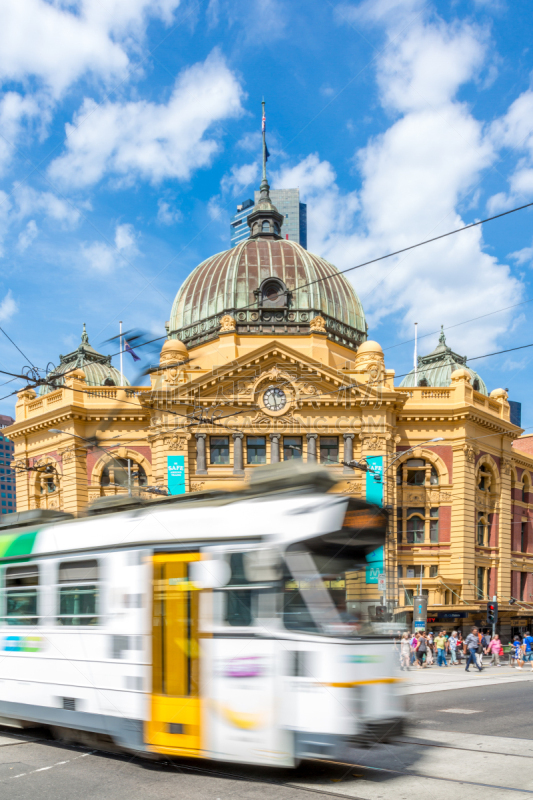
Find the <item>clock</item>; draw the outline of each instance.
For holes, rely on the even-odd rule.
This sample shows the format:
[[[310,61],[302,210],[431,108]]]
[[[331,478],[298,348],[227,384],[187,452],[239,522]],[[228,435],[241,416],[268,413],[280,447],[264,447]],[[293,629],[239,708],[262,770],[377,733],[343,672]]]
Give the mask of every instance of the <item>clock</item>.
[[[270,387],[265,392],[263,396],[263,403],[266,409],[277,412],[281,411],[287,403],[287,399],[285,394],[280,388]]]

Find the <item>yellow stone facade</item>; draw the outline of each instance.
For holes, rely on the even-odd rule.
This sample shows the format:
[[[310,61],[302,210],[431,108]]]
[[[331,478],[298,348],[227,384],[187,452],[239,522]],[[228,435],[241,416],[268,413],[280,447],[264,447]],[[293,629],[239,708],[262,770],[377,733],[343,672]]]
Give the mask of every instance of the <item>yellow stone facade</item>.
[[[413,597],[420,590],[428,596],[428,619],[431,629],[485,622],[487,599],[498,596],[501,632],[527,628],[533,611],[533,440],[511,421],[506,390],[488,391],[481,378],[446,344],[443,332],[435,351],[419,359],[421,373],[410,374],[399,387],[378,343],[368,340],[363,308],[352,286],[329,262],[284,239],[280,227],[283,218],[271,204],[265,168],[259,201],[249,217],[250,237],[233,249],[206,259],[185,281],[174,301],[158,368],[151,371],[150,386],[129,387],[107,358],[91,348],[85,328],[79,349],[64,357],[41,396],[30,390],[19,392],[15,423],[4,431],[14,441],[18,509],[53,508],[80,515],[99,497],[126,493],[125,465],[129,463],[128,491],[150,498],[170,485],[177,492],[169,462],[182,464],[180,492],[235,490],[243,486],[257,465],[298,457],[319,462],[339,478],[334,491],[368,499],[374,476],[348,464],[381,457],[383,502],[390,518],[385,564],[386,587],[367,586],[373,599],[396,616],[411,621]]]
[[[488,397],[474,390],[467,370],[454,371],[450,387],[397,387],[394,382],[394,371],[386,367],[380,345],[367,340],[355,351],[330,340],[318,321],[304,337],[241,336],[226,316],[215,339],[188,350],[179,340],[167,339],[161,351],[161,367],[151,375],[151,387],[88,387],[80,370],[66,377],[64,387],[38,398],[30,389],[19,394],[15,424],[5,431],[15,443],[15,465],[29,467],[50,463],[56,466],[53,481],[42,471],[17,472],[18,511],[42,506],[79,514],[97,497],[127,491],[122,487],[101,485],[104,468],[118,457],[142,466],[148,486],[166,486],[167,456],[184,455],[186,492],[241,488],[256,465],[247,458],[251,438],[265,439],[266,463],[291,455],[285,445],[288,439],[301,442],[304,460],[319,460],[340,479],[336,491],[364,498],[366,473],[335,463],[331,448],[324,450],[320,443],[337,439],[339,461],[379,455],[384,459],[384,504],[389,507],[391,520],[388,559],[389,597],[408,612],[412,594],[419,588],[421,567],[432,627],[449,626],[438,614],[463,614],[459,624],[484,620],[487,596],[498,595],[501,622],[514,627],[526,625],[533,605],[533,541],[530,510],[533,457],[512,447],[521,431],[511,423],[506,391],[497,389]],[[229,463],[211,463],[212,438],[228,437]],[[287,403],[278,411],[266,407],[263,399],[267,388],[282,387]],[[417,510],[419,522],[413,527],[411,509]],[[99,446],[89,444],[96,435]]]

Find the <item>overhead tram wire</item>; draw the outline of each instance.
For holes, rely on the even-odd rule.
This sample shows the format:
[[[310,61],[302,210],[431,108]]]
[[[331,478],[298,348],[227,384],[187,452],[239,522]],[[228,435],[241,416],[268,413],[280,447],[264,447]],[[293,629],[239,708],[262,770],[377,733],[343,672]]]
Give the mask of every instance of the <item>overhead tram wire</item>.
[[[297,287],[292,292],[293,294],[312,285],[336,278],[340,274],[345,274],[349,272],[409,251],[430,243],[467,230],[533,206],[533,201],[523,205],[478,221],[446,233],[431,238],[367,261],[344,270],[337,271],[335,274],[322,277],[308,283]],[[177,332],[172,330],[170,333],[151,339],[136,346],[136,350],[157,341],[160,341]],[[469,359],[466,359],[470,361],[529,347],[533,345],[526,345],[518,348],[512,348],[494,353]],[[27,380],[27,377],[0,370],[0,374],[5,374]],[[252,303],[234,310],[244,310],[256,305]],[[111,357],[127,351],[124,349],[110,355]],[[2,400],[18,392],[14,392],[0,399]],[[62,376],[69,374],[70,370],[62,374]],[[45,378],[43,383],[49,385]],[[352,388],[347,386],[342,388]]]
[[[431,238],[367,261],[344,270],[339,270],[332,275],[328,275],[294,288],[291,292],[293,294],[312,285],[329,280],[335,279],[339,274],[343,274],[389,258],[433,242],[464,231],[533,206],[533,202],[531,202],[479,221]],[[155,342],[165,339],[170,335],[177,333],[177,329],[166,334],[136,345],[136,350]],[[235,309],[235,311],[245,310],[248,308],[255,306],[255,302]],[[110,355],[114,356],[126,352],[124,349]]]

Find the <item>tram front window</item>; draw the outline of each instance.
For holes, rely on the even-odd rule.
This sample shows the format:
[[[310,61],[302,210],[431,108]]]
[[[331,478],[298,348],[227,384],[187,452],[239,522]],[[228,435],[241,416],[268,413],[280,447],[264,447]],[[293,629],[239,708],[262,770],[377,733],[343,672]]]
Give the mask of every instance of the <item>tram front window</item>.
[[[340,558],[301,549],[286,554],[287,567],[283,579],[283,622],[286,629],[329,635],[354,636],[382,634],[382,621],[375,609],[382,608],[373,566],[362,559]]]

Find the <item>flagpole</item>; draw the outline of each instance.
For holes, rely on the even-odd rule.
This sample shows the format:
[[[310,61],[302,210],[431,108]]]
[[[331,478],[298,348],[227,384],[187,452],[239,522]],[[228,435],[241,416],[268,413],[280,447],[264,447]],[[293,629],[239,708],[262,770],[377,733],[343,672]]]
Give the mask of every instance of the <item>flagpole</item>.
[[[122,321],[119,321],[119,330],[120,334],[119,338],[120,362],[121,384],[123,386],[123,350],[122,327]]]
[[[414,351],[414,385],[417,386],[418,384],[418,362],[417,339],[417,327],[418,323],[416,321],[414,324],[415,328]]]
[[[262,129],[263,151],[263,163],[262,179],[265,183],[267,179],[266,176],[266,127],[265,106],[265,102],[263,99],[262,104]]]

